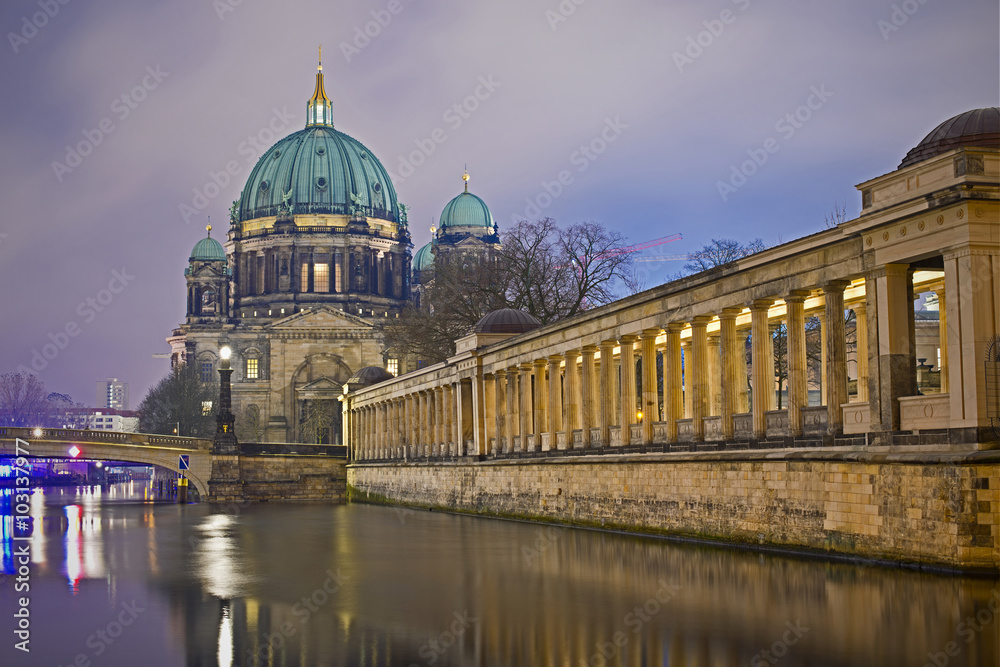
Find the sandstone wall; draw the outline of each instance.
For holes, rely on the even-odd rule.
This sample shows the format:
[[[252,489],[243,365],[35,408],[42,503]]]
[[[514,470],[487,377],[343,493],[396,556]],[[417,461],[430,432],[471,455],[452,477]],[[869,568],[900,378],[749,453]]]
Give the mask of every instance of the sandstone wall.
[[[354,464],[347,469],[351,499],[453,509],[461,511],[777,546],[825,550],[853,556],[971,568],[1000,569],[1000,455],[994,451],[968,455],[889,455],[798,452],[759,454],[741,452],[729,454],[607,456],[452,463]]]
[[[210,494],[208,500],[212,502],[290,500],[314,500],[341,503],[346,502],[346,487],[345,460],[311,456],[217,456],[213,457],[212,479],[209,484]]]

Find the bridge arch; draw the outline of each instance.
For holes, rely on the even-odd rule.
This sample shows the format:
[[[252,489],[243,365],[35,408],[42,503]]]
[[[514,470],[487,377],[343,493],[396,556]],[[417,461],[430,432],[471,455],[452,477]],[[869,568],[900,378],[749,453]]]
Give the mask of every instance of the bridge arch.
[[[208,481],[211,476],[211,441],[202,439],[129,433],[60,429],[0,428],[0,456],[25,456],[29,458],[47,458],[118,461],[159,466],[180,473],[180,455],[189,456],[189,468],[183,473],[195,486],[203,499],[209,496]],[[68,452],[74,445],[81,451],[75,458]],[[18,452],[17,439],[27,443]]]

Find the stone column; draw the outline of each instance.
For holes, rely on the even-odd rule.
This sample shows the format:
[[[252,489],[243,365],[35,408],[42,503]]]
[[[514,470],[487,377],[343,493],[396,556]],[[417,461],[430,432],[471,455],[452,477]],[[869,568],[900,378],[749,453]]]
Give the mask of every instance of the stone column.
[[[768,324],[768,310],[773,301],[769,299],[760,299],[752,302],[750,306],[751,313],[752,359],[752,392],[751,409],[753,437],[759,439],[766,438],[766,412],[772,409],[774,377],[774,363],[772,349],[770,343],[770,330]]]
[[[708,345],[708,381],[709,399],[707,413],[708,416],[714,416],[721,415],[721,389],[722,385],[721,362],[721,339],[719,334],[712,334],[707,337]]]
[[[743,350],[738,341],[735,319],[742,310],[738,308],[724,308],[720,314],[721,360],[722,371],[721,384],[721,433],[724,440],[732,440],[734,436],[733,415],[739,412],[739,398],[742,387],[745,383],[745,359]]]
[[[480,456],[484,455],[487,450],[486,432],[487,424],[487,407],[489,403],[486,398],[485,379],[482,374],[477,372],[470,380],[471,414],[473,429],[472,435],[473,443],[473,450],[465,453]]]
[[[832,281],[823,286],[825,305],[825,313],[828,327],[827,344],[827,377],[829,381],[828,400],[828,434],[835,435],[843,433],[843,411],[842,404],[847,403],[847,365],[844,291],[850,281]],[[909,309],[912,314],[913,307],[911,299]]]
[[[988,395],[986,388],[987,350],[994,344],[993,353],[998,354],[994,341],[1000,332],[1000,250],[995,242],[996,226],[993,222],[993,243],[987,243],[984,231],[980,237],[982,245],[965,245],[944,253],[944,263],[948,337],[948,355],[950,418],[949,427],[970,429],[966,438],[974,437],[980,444],[996,438],[991,424],[988,399],[997,399]],[[984,221],[976,223],[984,227],[988,224]]]
[[[694,395],[693,388],[691,339],[681,341],[683,378],[683,405],[684,411],[681,419],[692,418],[693,412],[693,399]]]
[[[446,454],[446,432],[444,428],[444,391],[443,386],[439,386],[434,389],[434,402],[435,406],[434,413],[435,426],[434,431],[434,439],[438,455],[443,456]]]
[[[497,385],[495,374],[483,375],[484,391],[484,400],[483,404],[484,422],[483,428],[484,434],[484,441],[480,453],[485,455],[490,453],[490,442],[491,438],[499,442],[500,433],[497,427],[496,413],[495,413]]]
[[[453,385],[446,383],[443,387],[443,394],[442,398],[443,408],[442,451],[442,455],[453,455],[455,448],[454,437],[454,428],[455,406]]]
[[[528,435],[531,431],[532,414],[531,413],[531,375],[532,365],[529,361],[519,365],[519,396],[520,400],[519,405],[519,429],[521,441],[521,451],[529,451],[528,446]]]
[[[690,366],[686,366],[686,376],[690,376],[691,382],[689,386],[692,394],[691,400],[693,435],[694,440],[699,441],[704,440],[704,419],[708,414],[709,399],[708,380],[708,355],[707,324],[712,317],[706,316],[698,316],[693,319],[691,323],[692,332],[690,349],[692,353]]]
[[[638,337],[634,335],[623,335],[620,340],[621,396],[621,426],[620,430],[622,446],[631,445],[631,425],[636,423],[636,386],[635,365],[634,344]]]
[[[582,431],[582,444],[585,449],[590,447],[590,430],[598,421],[595,414],[597,399],[597,377],[595,360],[596,346],[586,345],[581,349],[582,363],[581,404],[580,423]]]
[[[938,298],[939,318],[939,340],[940,358],[939,363],[940,393],[949,393],[948,372],[948,344],[946,306],[946,291],[943,285],[934,290]]]
[[[667,438],[669,443],[676,443],[678,439],[677,420],[682,419],[684,414],[682,387],[681,346],[680,335],[683,325],[678,323],[671,323],[666,328],[666,342],[664,356],[664,420],[667,426]]]
[[[431,456],[430,448],[431,444],[431,429],[432,425],[431,418],[431,399],[430,390],[424,390],[420,392],[421,411],[421,423],[420,452],[422,456]]]
[[[507,440],[504,452],[509,453],[516,451],[514,445],[514,437],[519,435],[520,422],[519,417],[519,408],[518,369],[516,366],[507,368],[506,375],[507,380],[506,387],[507,413],[505,417],[505,432]]]
[[[857,384],[857,402],[868,402],[869,394],[869,360],[868,337],[868,316],[865,301],[853,303],[852,308],[855,314],[856,340]]]
[[[509,415],[505,414],[506,407],[507,383],[507,373],[505,369],[494,370],[495,384],[494,396],[495,404],[494,410],[496,439],[493,451],[494,456],[501,454],[504,450],[504,438],[509,436],[506,430],[506,419]]]
[[[579,424],[580,389],[578,380],[579,374],[577,365],[580,354],[580,350],[570,350],[565,353],[564,387],[563,391],[565,408],[563,412],[563,430],[566,435],[566,450],[574,449],[574,432]]]
[[[866,304],[873,331],[869,331],[870,341],[878,341],[869,352],[870,371],[874,374],[873,388],[877,387],[877,394],[869,396],[871,431],[883,433],[900,430],[900,413],[898,397],[916,395],[915,353],[911,331],[913,320],[912,282],[908,264],[887,264],[875,269],[865,276],[866,286]],[[883,445],[891,444],[891,437],[885,435],[875,438]]]
[[[375,419],[373,424],[376,449],[376,458],[381,459],[385,459],[385,438],[386,434],[385,425],[385,404],[381,402],[375,405],[374,413]]]
[[[787,356],[788,414],[789,434],[794,437],[801,436],[803,427],[803,409],[808,406],[807,367],[807,355],[806,351],[804,301],[809,295],[809,291],[793,291],[785,297],[787,316]]]
[[[661,329],[657,328],[643,330],[640,337],[640,346],[642,362],[642,399],[641,404],[642,416],[642,444],[647,446],[653,443],[654,430],[653,426],[655,422],[660,420],[657,381],[656,347],[655,343]]]
[[[535,451],[542,451],[542,434],[546,432],[548,427],[547,412],[548,394],[546,380],[546,360],[542,358],[533,361],[534,391],[534,409],[533,430]]]
[[[467,389],[461,380],[457,380],[453,385],[453,390],[455,402],[456,417],[455,440],[455,450],[456,456],[462,456],[466,453],[465,448],[466,433],[468,429],[468,421],[470,417],[465,408],[466,396]]]
[[[550,451],[556,451],[558,447],[557,434],[562,426],[562,393],[560,367],[563,355],[553,355],[548,357],[548,419],[549,445]]]
[[[617,389],[614,383],[614,375],[613,350],[616,344],[616,340],[605,340],[600,343],[601,360],[600,365],[600,395],[598,401],[599,418],[598,423],[600,430],[600,447],[606,447],[610,446],[610,430],[613,418],[613,394]]]
[[[821,352],[820,371],[820,405],[828,405],[828,379],[827,375],[828,365],[828,346],[827,342],[828,336],[828,329],[825,311],[816,314],[819,323],[820,333],[820,348]]]

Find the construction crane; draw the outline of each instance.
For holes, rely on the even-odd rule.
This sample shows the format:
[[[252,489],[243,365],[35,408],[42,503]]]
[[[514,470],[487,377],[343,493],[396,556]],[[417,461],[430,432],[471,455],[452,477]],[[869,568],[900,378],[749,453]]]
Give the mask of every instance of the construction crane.
[[[690,260],[691,256],[688,254],[675,254],[673,255],[654,255],[639,257],[636,258],[632,261],[639,262],[654,262],[667,261]]]

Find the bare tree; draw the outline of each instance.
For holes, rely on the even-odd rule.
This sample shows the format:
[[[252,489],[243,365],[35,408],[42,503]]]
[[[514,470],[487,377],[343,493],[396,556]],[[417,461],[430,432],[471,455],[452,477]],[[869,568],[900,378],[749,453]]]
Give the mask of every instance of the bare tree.
[[[842,201],[834,204],[830,211],[825,216],[824,222],[827,229],[835,228],[848,219],[846,211],[846,203]]]
[[[408,308],[397,318],[378,325],[388,347],[398,353],[411,355],[428,362],[440,361],[454,353],[454,340],[467,334],[477,321],[493,310],[507,307],[525,311],[545,323],[553,322],[614,300],[619,284],[627,290],[634,289],[635,283],[631,270],[633,254],[622,235],[591,221],[562,229],[550,218],[534,222],[522,221],[503,233],[501,247],[484,252],[450,251],[436,256],[432,279],[426,286],[421,308]]]
[[[261,442],[265,429],[265,425],[259,408],[256,404],[248,403],[240,403],[234,411],[236,436],[240,442],[255,443]]]
[[[757,238],[746,244],[740,242],[734,239],[712,239],[710,243],[705,245],[699,250],[689,254],[689,262],[683,267],[689,271],[695,273],[727,264],[752,254],[763,251],[766,247],[761,239]]]
[[[34,374],[21,371],[16,373],[6,373],[0,376],[0,425],[19,427],[43,426],[47,424],[49,409],[46,392],[43,384]]]

